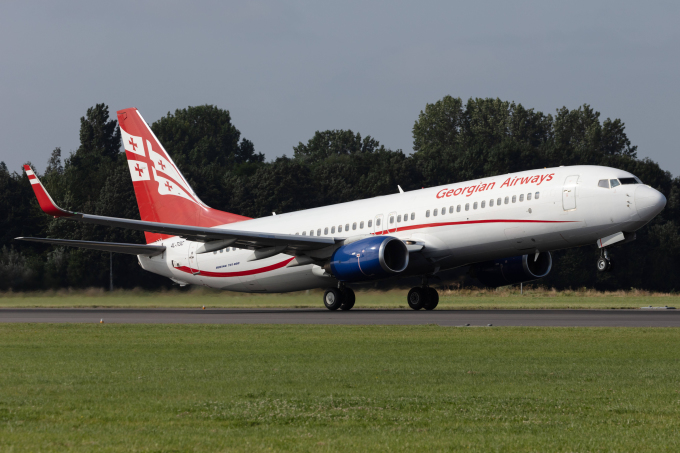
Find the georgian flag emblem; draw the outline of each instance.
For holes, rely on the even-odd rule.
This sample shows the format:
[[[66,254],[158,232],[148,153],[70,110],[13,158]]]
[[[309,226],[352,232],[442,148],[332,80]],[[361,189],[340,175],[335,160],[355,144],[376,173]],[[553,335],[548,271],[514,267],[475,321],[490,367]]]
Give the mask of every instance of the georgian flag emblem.
[[[143,141],[141,137],[135,136],[128,134],[122,127],[120,128],[124,146],[125,150],[130,152],[141,156],[145,156]]]
[[[147,163],[141,161],[133,160],[128,160],[128,163],[132,180],[133,181],[141,181],[150,180],[150,175]]]

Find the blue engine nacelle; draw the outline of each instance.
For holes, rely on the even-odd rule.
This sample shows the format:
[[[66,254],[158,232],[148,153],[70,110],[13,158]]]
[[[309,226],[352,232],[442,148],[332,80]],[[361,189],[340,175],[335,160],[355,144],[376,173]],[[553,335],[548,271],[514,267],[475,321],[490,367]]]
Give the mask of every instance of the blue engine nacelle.
[[[376,279],[385,277],[404,271],[409,264],[409,253],[405,244],[397,238],[388,236],[377,236],[359,240],[341,247],[334,252],[330,260],[330,272],[337,280],[345,282],[356,282]]]
[[[534,254],[528,255],[523,255],[500,259],[476,264],[472,266],[472,275],[479,280],[486,286],[495,287],[526,282],[538,279],[546,276],[550,272],[552,265],[552,260],[550,252],[541,252],[537,258]]]

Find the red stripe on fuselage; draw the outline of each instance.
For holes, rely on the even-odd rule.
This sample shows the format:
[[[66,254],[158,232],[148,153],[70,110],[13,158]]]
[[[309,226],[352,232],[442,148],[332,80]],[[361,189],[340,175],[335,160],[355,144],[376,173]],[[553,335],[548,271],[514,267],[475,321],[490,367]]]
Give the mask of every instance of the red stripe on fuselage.
[[[209,277],[235,277],[253,275],[278,269],[285,266],[294,259],[292,256],[291,258],[275,264],[261,268],[235,272],[211,272],[198,269],[199,271],[198,275]],[[194,274],[193,270],[186,266],[182,266],[175,269],[188,273]]]
[[[380,235],[391,234],[397,232],[418,229],[457,225],[492,223],[574,223],[579,221],[561,221],[539,220],[525,220],[503,219],[493,219],[491,220],[477,220],[469,221],[447,222],[443,222],[427,224],[415,225],[400,227],[395,227],[394,231],[385,230],[372,234]]]

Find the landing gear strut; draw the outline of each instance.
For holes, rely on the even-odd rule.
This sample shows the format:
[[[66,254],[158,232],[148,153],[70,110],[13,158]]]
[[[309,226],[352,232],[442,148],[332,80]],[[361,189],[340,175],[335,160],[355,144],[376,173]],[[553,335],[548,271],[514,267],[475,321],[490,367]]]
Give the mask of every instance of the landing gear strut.
[[[341,284],[336,288],[329,288],[324,293],[324,304],[328,310],[335,310],[339,309],[345,311],[352,309],[355,303],[355,294],[353,290]]]
[[[417,310],[423,309],[428,310],[433,310],[438,305],[439,299],[438,293],[434,288],[427,286],[427,279],[423,277],[423,286],[419,287],[415,287],[410,290],[407,297],[407,302],[410,308]]]
[[[597,261],[597,268],[599,272],[607,272],[611,270],[612,265],[606,248],[601,248],[601,254]]]

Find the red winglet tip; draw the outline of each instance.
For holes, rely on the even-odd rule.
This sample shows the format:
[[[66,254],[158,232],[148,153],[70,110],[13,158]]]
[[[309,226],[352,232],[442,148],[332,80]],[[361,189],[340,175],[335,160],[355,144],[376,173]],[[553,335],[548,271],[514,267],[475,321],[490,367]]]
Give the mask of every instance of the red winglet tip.
[[[24,170],[26,171],[29,181],[40,206],[43,211],[47,214],[56,217],[68,217],[73,215],[73,213],[64,210],[58,207],[51,198],[38,178],[31,169],[29,165],[24,165]]]

